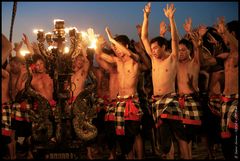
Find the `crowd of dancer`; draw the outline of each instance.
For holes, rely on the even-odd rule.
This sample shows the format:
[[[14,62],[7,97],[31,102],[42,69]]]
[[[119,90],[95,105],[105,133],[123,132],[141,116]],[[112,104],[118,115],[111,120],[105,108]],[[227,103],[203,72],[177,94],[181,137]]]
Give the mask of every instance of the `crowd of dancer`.
[[[96,102],[97,108],[97,117],[91,120],[98,130],[98,135],[87,147],[87,159],[95,159],[95,153],[101,153],[106,146],[109,151],[109,159],[116,159],[118,145],[123,157],[127,159],[144,159],[146,141],[151,141],[152,153],[163,159],[175,159],[175,154],[178,150],[179,158],[186,159],[192,159],[192,143],[197,136],[205,143],[207,156],[211,159],[215,158],[214,144],[220,144],[225,159],[237,159],[239,147],[237,140],[239,136],[238,95],[238,52],[239,24],[238,20],[225,23],[224,17],[220,17],[213,26],[200,25],[196,27],[192,27],[192,19],[188,18],[183,25],[186,32],[184,36],[180,35],[177,29],[174,17],[176,10],[173,4],[167,5],[163,10],[163,14],[169,19],[169,25],[162,21],[159,28],[159,34],[149,41],[148,33],[149,19],[151,12],[151,3],[147,3],[143,9],[143,20],[142,25],[137,25],[136,30],[140,40],[130,40],[127,35],[118,34],[115,38],[108,27],[105,28],[110,44],[100,35],[98,39],[97,47],[93,52],[89,52],[86,41],[81,42],[81,52],[73,59],[71,81],[74,86],[74,90],[68,103],[72,104],[78,95],[84,90],[89,72],[93,72],[97,80]],[[24,90],[28,77],[28,71],[26,67],[26,63],[19,53],[24,43],[33,57],[33,66],[29,68],[32,78],[30,84],[33,89],[49,101],[53,113],[54,131],[58,130],[59,117],[55,116],[56,104],[53,94],[54,90],[53,80],[50,76],[43,58],[35,42],[31,43],[25,33],[21,42],[15,44],[14,49],[7,38],[2,33],[2,148],[2,156],[11,159],[16,159],[16,144],[26,144],[28,151],[25,157],[33,160],[31,136],[32,123],[26,111],[30,108],[37,110],[38,106],[26,98],[18,98],[18,93]],[[15,57],[11,56],[7,67],[3,64],[12,51],[16,52]],[[48,141],[56,142],[56,131]],[[171,39],[167,40],[165,34],[170,31]]]

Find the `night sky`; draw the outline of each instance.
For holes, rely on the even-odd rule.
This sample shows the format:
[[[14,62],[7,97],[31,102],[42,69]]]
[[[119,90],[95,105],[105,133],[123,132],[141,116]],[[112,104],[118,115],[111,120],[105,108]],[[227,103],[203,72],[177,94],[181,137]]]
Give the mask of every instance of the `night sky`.
[[[53,21],[56,18],[65,20],[65,27],[76,27],[80,30],[87,30],[87,28],[93,28],[96,34],[101,34],[107,38],[104,28],[108,25],[113,34],[124,34],[128,35],[130,39],[138,40],[136,28],[136,24],[142,24],[143,16],[143,8],[147,2],[17,2],[17,13],[15,19],[13,35],[13,42],[20,41],[22,37],[22,33],[26,33],[29,37],[31,41],[36,41],[36,36],[33,32],[33,28],[42,29],[46,32],[52,31],[54,26]],[[184,35],[183,24],[186,18],[191,17],[193,21],[193,27],[196,27],[200,24],[204,24],[211,27],[216,21],[217,17],[224,16],[227,23],[228,22],[234,20],[238,20],[238,1],[233,2],[173,2],[176,8],[175,17],[177,27],[181,35]],[[165,16],[162,9],[165,8],[167,3],[172,3],[170,2],[152,2],[152,9],[149,21],[149,39],[159,35],[159,24],[162,19],[169,24],[169,20]],[[2,6],[2,33],[9,38],[13,2],[1,2]],[[169,37],[168,33],[167,37]]]

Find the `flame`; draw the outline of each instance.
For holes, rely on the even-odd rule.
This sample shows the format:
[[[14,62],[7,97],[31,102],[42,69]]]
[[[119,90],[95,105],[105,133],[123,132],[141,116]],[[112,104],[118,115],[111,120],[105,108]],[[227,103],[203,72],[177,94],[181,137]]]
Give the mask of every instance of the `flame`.
[[[25,50],[21,49],[20,52],[20,53],[23,57],[28,54],[29,54],[31,53],[27,50]]]
[[[43,32],[45,30],[41,29],[33,29],[33,33],[36,34],[39,32]]]
[[[64,54],[68,54],[69,53],[69,49],[70,48],[66,47],[64,49]]]
[[[65,20],[59,19],[54,19],[54,24],[58,21],[63,21]]]

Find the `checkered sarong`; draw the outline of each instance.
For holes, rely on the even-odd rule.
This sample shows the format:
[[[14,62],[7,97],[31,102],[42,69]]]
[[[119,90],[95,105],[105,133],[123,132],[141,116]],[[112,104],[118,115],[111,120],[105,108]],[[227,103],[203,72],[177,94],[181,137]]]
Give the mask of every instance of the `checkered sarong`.
[[[222,96],[221,100],[222,98],[221,115],[221,137],[223,138],[227,138],[231,137],[231,134],[228,129],[230,128],[232,129],[239,130],[239,124],[238,107],[238,94],[234,94],[229,96],[223,95]]]
[[[1,130],[2,128],[2,135],[7,136],[11,136],[12,132],[13,132],[11,128],[11,117],[12,113],[11,104],[9,103],[5,103],[3,104],[2,105],[2,125]]]
[[[185,94],[178,97],[179,106],[182,110],[183,114],[183,116],[182,120],[184,124],[199,125],[201,125],[202,121],[201,123],[202,110],[200,105],[199,98],[197,95],[198,94]]]
[[[221,115],[221,111],[220,113],[221,107],[221,95],[213,95],[209,97],[208,106],[212,113],[215,115],[220,117]]]
[[[118,96],[117,101],[117,103],[115,111],[115,120],[116,134],[119,135],[125,135],[125,120],[140,121],[143,114],[141,109],[140,106],[139,98],[136,96],[126,96],[122,97]]]
[[[178,102],[176,93],[170,93],[165,95],[159,96],[160,95],[154,96],[152,96],[152,107],[153,117],[157,125],[158,124],[160,123],[156,122],[164,118],[165,119],[182,120],[182,115],[183,117],[182,111],[179,107],[179,103]]]
[[[12,111],[12,119],[18,121],[24,121],[29,122],[31,121],[30,118],[28,111],[29,109],[30,111],[31,105],[26,101],[24,101],[20,103],[15,102],[14,104],[13,102]]]
[[[105,121],[115,121],[115,113],[116,103],[116,99],[112,99],[114,100],[110,100],[109,99],[108,104],[106,107]]]

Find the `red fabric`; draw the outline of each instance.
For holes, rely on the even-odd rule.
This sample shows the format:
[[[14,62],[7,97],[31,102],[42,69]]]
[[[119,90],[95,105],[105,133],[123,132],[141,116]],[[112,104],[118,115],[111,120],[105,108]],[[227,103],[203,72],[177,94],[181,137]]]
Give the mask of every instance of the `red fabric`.
[[[50,102],[49,100],[50,106],[56,106],[56,101],[55,100],[51,100]]]
[[[234,98],[230,98],[222,96],[221,99],[224,103],[225,102],[234,101],[236,99]]]
[[[139,111],[139,109],[135,107],[135,106],[131,99],[130,99],[128,100],[127,100],[125,109],[124,116],[125,120],[140,120],[140,118],[137,114]]]
[[[72,97],[68,100],[68,104],[71,104],[75,101],[76,97]]]
[[[179,107],[182,109],[184,109],[184,105],[185,101],[184,97],[179,97],[178,101],[179,103]]]

